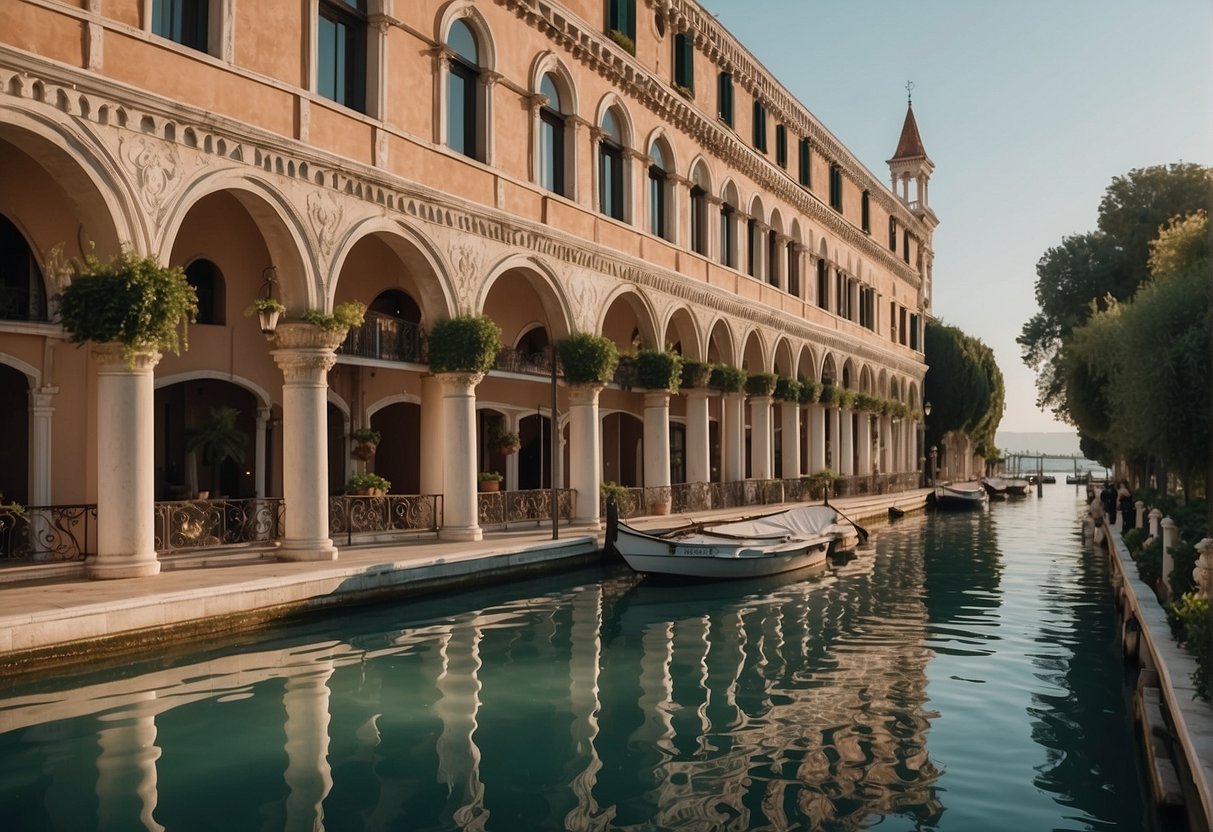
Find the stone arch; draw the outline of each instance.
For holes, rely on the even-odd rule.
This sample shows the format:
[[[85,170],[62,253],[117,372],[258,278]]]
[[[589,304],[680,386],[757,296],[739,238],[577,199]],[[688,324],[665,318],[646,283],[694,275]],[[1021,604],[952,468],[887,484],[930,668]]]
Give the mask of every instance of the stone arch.
[[[888,373],[886,369],[881,368],[877,374],[875,390],[876,394],[887,398],[888,394],[889,384]]]
[[[770,229],[780,234],[784,234],[784,229],[782,216],[777,207],[771,210],[769,223]]]
[[[671,313],[664,324],[663,331],[664,335],[662,344],[678,345],[683,356],[689,360],[703,361],[705,355],[702,336],[697,322],[685,306],[677,306]]]
[[[612,312],[622,304],[627,307],[635,317],[635,328],[642,343],[653,347],[659,346],[655,312],[647,297],[630,284],[618,287],[605,298],[602,305],[602,312],[596,326],[596,331],[613,340],[623,352],[629,351],[633,339],[632,334],[621,331],[625,322],[619,320]]]
[[[849,390],[856,390],[858,381],[855,361],[849,357],[843,360],[841,365],[839,378],[838,380],[843,388]]]
[[[41,370],[10,354],[0,352],[0,364],[6,365],[20,372],[26,376],[29,383],[30,389],[39,389],[42,385],[42,375]]]
[[[227,382],[244,389],[253,395],[261,407],[270,408],[273,404],[273,398],[266,389],[260,385],[245,377],[226,372],[204,369],[199,369],[177,373],[165,376],[157,376],[154,381],[154,389],[160,389],[169,387],[179,383],[200,379],[209,379]]]
[[[807,344],[802,344],[799,350],[796,366],[797,366],[796,377],[799,379],[803,378],[807,380],[820,381],[820,374],[817,359],[811,346]]]
[[[381,410],[395,404],[410,404],[421,405],[420,395],[408,393],[396,393],[376,400],[367,406],[366,413],[368,419]]]
[[[663,169],[670,175],[674,175],[681,168],[677,157],[676,146],[671,140],[668,132],[664,126],[658,126],[651,131],[646,139],[644,147],[646,151],[656,144],[661,150],[666,164]]]
[[[562,284],[552,267],[537,256],[510,255],[492,265],[476,300],[475,308],[496,320],[503,330],[503,339],[507,345],[516,344],[521,337],[538,325],[545,329],[548,342],[554,343],[570,336],[574,329],[572,312]],[[542,310],[543,318],[538,320],[534,313],[536,307]],[[499,299],[503,292],[509,295],[503,303]]]
[[[736,209],[740,210],[740,194],[735,182],[731,179],[726,179],[722,184],[720,198],[725,202],[732,206]]]
[[[713,194],[712,175],[710,166],[702,155],[697,155],[692,161],[689,167],[689,178],[693,184],[697,185],[708,194]]]
[[[48,294],[53,294],[63,288],[46,267],[46,256],[57,244],[64,243],[64,256],[83,257],[95,242],[99,255],[117,254],[125,243],[144,253],[149,250],[150,224],[135,195],[136,189],[113,154],[90,133],[50,119],[33,107],[7,103],[0,106],[0,148],[7,144],[18,152],[0,152],[0,168],[6,186],[0,194],[0,209],[23,231],[48,281]],[[66,218],[63,206],[72,206],[70,234],[60,226]],[[34,194],[42,196],[41,204],[29,197]],[[22,164],[21,156],[34,164]]]
[[[182,227],[191,209],[207,196],[222,192],[230,194],[245,210],[256,227],[269,254],[268,267],[275,267],[282,302],[293,311],[325,307],[326,299],[317,255],[311,243],[312,238],[295,206],[273,183],[241,170],[226,169],[202,174],[187,186],[163,224],[156,249],[162,261],[167,262]]]
[[[723,318],[717,318],[713,323],[708,333],[706,358],[709,362],[739,366],[740,362],[738,358],[737,339],[728,321]]]
[[[769,372],[771,362],[766,343],[757,329],[751,329],[745,336],[742,342],[743,346],[742,353],[742,367],[750,373]]]
[[[773,372],[794,379],[796,369],[791,344],[788,338],[780,336],[773,351]]]
[[[414,278],[410,285],[402,286],[407,291],[410,287],[416,291],[415,299],[421,308],[423,325],[431,326],[434,322],[457,314],[456,292],[451,284],[450,269],[437,247],[422,233],[399,218],[377,216],[361,220],[348,229],[336,245],[331,267],[332,280],[326,300],[330,307],[334,303],[347,261],[358,245],[373,238],[384,244],[397,258],[406,271]]]
[[[868,394],[876,394],[875,381],[871,367],[866,364],[859,364],[859,391]]]
[[[594,122],[594,126],[600,126],[608,112],[613,112],[619,125],[624,150],[635,149],[635,130],[633,121],[624,101],[618,93],[612,91],[605,94],[599,101]]]
[[[745,212],[752,218],[763,224],[767,224],[767,218],[764,205],[760,194],[756,193],[751,197]]]
[[[823,356],[819,379],[822,384],[838,384],[841,377],[841,373],[837,357],[831,352],[827,351]]]

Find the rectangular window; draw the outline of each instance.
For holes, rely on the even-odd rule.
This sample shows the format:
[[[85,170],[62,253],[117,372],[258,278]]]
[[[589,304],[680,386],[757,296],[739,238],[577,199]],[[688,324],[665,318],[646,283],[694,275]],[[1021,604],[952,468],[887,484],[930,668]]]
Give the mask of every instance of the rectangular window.
[[[913,350],[920,351],[920,316],[917,314],[910,314],[910,346]]]
[[[889,217],[889,235],[888,246],[890,251],[896,252],[897,244],[897,227],[895,217]]]
[[[692,250],[702,255],[707,255],[707,242],[705,238],[707,201],[705,191],[697,186],[693,186],[690,193],[691,223],[690,233]]]
[[[899,327],[898,336],[898,343],[904,346],[907,342],[907,311],[904,307],[899,310],[898,327]]]
[[[751,276],[756,276],[757,269],[758,247],[757,220],[751,217],[747,222],[747,273]]]
[[[782,124],[776,125],[776,161],[779,166],[785,168],[787,167],[787,134],[786,127]]]
[[[827,263],[824,259],[818,259],[817,264],[817,307],[824,309],[828,309],[828,297],[829,287]]]
[[[895,301],[890,301],[889,307],[890,311],[889,322],[890,320],[890,338],[892,342],[896,343],[898,339],[897,324],[897,305]]]
[[[695,88],[694,83],[694,48],[693,39],[688,35],[680,33],[674,36],[674,83],[693,93]]]
[[[190,48],[204,52],[208,51],[209,9],[209,0],[153,0],[152,13],[152,33]]]
[[[728,127],[733,127],[734,123],[733,100],[733,86],[731,74],[723,72],[719,74],[718,85],[718,116]]]
[[[799,148],[799,181],[801,185],[807,188],[811,188],[811,144],[809,138],[805,137],[800,139]]]
[[[634,43],[636,35],[636,23],[635,0],[609,0],[608,9],[608,21],[607,26],[608,32],[616,31],[630,39]]]
[[[843,211],[843,179],[840,167],[836,165],[831,165],[830,172],[830,204],[833,209],[840,213]]]
[[[619,220],[624,220],[623,203],[623,157],[621,149],[601,143],[599,157],[600,165],[599,176],[601,213]]]
[[[540,110],[541,176],[544,188],[565,196],[564,183],[564,146],[565,126],[562,116],[545,108]]]
[[[365,0],[354,2],[340,2],[336,0],[319,0],[319,16],[317,36],[317,91],[323,96],[352,109],[364,112],[366,53],[366,33]]]
[[[866,190],[862,193],[861,212],[861,223],[862,231],[867,234],[871,233],[870,224],[870,192]]]
[[[910,236],[907,230],[903,230],[903,259],[906,264],[910,263]]]
[[[766,113],[764,105],[760,101],[755,100],[753,106],[753,141],[755,148],[762,152],[767,152],[767,136]]]
[[[724,266],[734,267],[736,258],[735,252],[736,248],[734,209],[725,202],[721,207],[720,218],[721,225],[720,230],[721,245],[720,254],[720,261]]]
[[[652,234],[664,238],[666,234],[666,177],[660,168],[650,168],[649,177],[649,204],[650,230]]]

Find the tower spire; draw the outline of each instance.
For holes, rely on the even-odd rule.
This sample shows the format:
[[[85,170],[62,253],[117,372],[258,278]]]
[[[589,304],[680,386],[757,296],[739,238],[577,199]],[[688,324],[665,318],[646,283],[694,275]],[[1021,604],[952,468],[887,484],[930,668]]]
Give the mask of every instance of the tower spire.
[[[890,170],[893,191],[908,205],[916,210],[928,208],[927,199],[928,181],[934,167],[925,150],[912,107],[912,93],[916,85],[908,80],[905,86],[907,93],[907,109],[898,143],[892,158],[887,160]],[[911,182],[914,186],[911,194]]]

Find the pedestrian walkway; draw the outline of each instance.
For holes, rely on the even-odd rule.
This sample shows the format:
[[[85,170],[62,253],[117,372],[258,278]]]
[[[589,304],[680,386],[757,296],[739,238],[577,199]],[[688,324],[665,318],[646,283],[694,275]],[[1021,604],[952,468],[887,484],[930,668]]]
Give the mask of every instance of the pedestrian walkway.
[[[490,532],[477,542],[416,541],[402,544],[342,548],[337,561],[286,561],[239,558],[226,565],[219,555],[199,559],[195,569],[181,563],[155,576],[115,580],[55,579],[0,585],[0,669],[13,670],[81,660],[100,651],[129,651],[160,643],[247,628],[302,611],[488,581],[515,578],[533,571],[565,568],[595,560],[600,554],[603,532],[583,527],[561,527],[559,539],[553,541],[550,526],[523,531]],[[927,490],[839,499],[832,503],[854,520],[884,515],[892,504],[909,511],[925,505]],[[678,515],[678,520],[728,516],[778,510],[778,505]],[[638,521],[639,526],[654,527],[670,524],[672,517],[653,517]]]

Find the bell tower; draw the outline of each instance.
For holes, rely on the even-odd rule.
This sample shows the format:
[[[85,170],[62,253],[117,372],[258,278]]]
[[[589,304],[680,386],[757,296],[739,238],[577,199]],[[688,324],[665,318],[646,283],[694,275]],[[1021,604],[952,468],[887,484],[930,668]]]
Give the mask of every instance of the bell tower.
[[[920,216],[929,211],[928,184],[934,165],[927,155],[917,126],[912,106],[913,82],[907,82],[907,111],[897,148],[892,158],[886,162],[890,166],[892,191],[915,213]],[[915,186],[911,192],[911,182]]]

